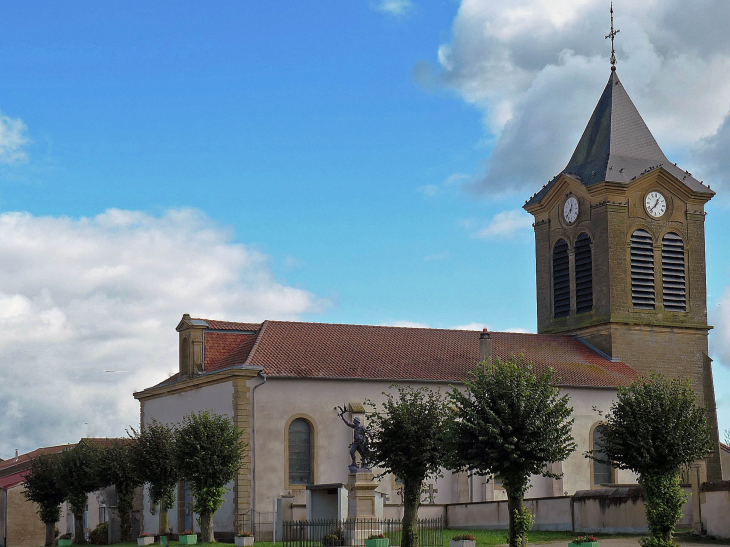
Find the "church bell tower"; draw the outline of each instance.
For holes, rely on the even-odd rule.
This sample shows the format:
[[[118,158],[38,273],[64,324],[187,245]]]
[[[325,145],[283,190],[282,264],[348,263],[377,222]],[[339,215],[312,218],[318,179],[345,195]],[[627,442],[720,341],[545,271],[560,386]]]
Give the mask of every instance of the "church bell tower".
[[[667,159],[627,94],[612,65],[609,80],[566,168],[527,201],[523,207],[534,216],[537,292],[538,333],[571,333],[614,360],[622,361],[644,376],[654,370],[670,378],[689,378],[701,404],[707,404],[716,437],[717,427],[714,392],[708,341],[704,223],[706,203],[714,196],[713,190]],[[719,452],[708,460],[708,480],[721,479]]]

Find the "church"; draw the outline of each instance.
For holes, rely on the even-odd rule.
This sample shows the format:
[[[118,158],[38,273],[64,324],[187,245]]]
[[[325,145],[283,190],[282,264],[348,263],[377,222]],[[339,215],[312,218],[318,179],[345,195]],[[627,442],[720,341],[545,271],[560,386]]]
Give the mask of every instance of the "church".
[[[320,518],[325,505],[337,515],[348,514],[343,484],[347,482],[352,430],[343,424],[334,407],[345,405],[347,419],[364,418],[363,401],[381,402],[390,385],[399,383],[445,390],[459,385],[478,362],[494,357],[525,356],[538,370],[553,367],[559,388],[571,398],[577,449],[566,461],[550,463],[550,470],[564,475],[561,479],[533,477],[526,498],[569,496],[577,491],[637,482],[633,474],[584,458],[601,433],[601,417],[595,410],[608,411],[619,388],[652,371],[691,381],[700,402],[708,406],[717,448],[705,462],[708,481],[721,478],[711,361],[708,354],[704,219],[704,207],[715,192],[665,157],[628,95],[612,65],[609,80],[566,168],[526,201],[524,208],[534,216],[538,334],[273,321],[246,323],[183,316],[179,324],[179,372],[159,384],[134,394],[140,405],[142,427],[153,420],[174,424],[191,412],[208,409],[227,416],[243,430],[249,447],[247,465],[230,485],[224,504],[213,519],[216,532],[241,532],[252,517],[275,512],[285,520]],[[447,471],[427,483],[428,503],[441,505],[505,499],[498,477],[481,477]],[[176,507],[168,512],[173,533],[195,527],[188,488],[179,484]],[[398,478],[384,475],[378,485],[379,515],[399,516]],[[158,516],[145,497],[144,532],[160,533]]]

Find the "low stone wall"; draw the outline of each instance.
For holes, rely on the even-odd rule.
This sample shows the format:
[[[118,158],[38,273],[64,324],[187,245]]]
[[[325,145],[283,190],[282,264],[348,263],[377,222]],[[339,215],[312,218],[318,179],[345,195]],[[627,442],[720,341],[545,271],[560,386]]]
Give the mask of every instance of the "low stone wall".
[[[445,519],[446,513],[445,505],[441,504],[427,504],[419,506],[418,512],[418,519],[431,519],[440,518]],[[383,518],[386,519],[402,520],[404,507],[401,505],[389,504],[385,504],[383,510]]]
[[[648,531],[645,512],[642,487],[628,487],[606,488],[576,492],[573,498],[573,528],[574,532],[593,533],[644,533]]]
[[[507,501],[492,501],[461,504],[446,504],[446,527],[458,529],[507,529],[509,517]],[[564,531],[572,531],[571,506],[571,497],[567,496],[559,497],[525,499],[525,505],[532,513],[534,517],[534,530]]]
[[[730,481],[715,481],[703,483],[700,488],[700,510],[703,529],[709,536],[720,538],[730,538]]]

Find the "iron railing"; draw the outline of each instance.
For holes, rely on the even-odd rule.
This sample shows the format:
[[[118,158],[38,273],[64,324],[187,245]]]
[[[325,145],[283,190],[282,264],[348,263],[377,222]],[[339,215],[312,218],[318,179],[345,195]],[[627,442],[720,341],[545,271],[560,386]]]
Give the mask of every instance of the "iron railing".
[[[403,533],[402,521],[393,519],[383,520],[352,519],[342,520],[323,519],[307,521],[286,521],[282,523],[282,541],[285,547],[358,547],[363,546],[366,539],[372,535],[383,534],[389,541],[389,546],[397,546],[401,545]],[[419,547],[443,547],[443,518],[434,519],[418,519],[416,527]]]
[[[248,510],[243,514],[242,521],[239,527],[238,533],[245,531],[251,532],[254,536],[256,542],[271,542],[273,539],[275,524],[275,514],[272,512],[263,512]]]

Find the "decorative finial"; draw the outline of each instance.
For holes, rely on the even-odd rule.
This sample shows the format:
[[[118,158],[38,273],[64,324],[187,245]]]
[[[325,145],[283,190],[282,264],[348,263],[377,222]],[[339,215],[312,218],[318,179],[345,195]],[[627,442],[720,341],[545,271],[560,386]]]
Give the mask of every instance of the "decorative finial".
[[[612,47],[610,61],[612,66],[611,70],[615,72],[616,59],[615,54],[614,43],[614,39],[616,35],[621,31],[617,29],[614,31],[613,22],[613,14],[612,1],[611,3],[610,13],[611,17],[611,30],[609,34],[605,36],[606,39],[610,38]]]

